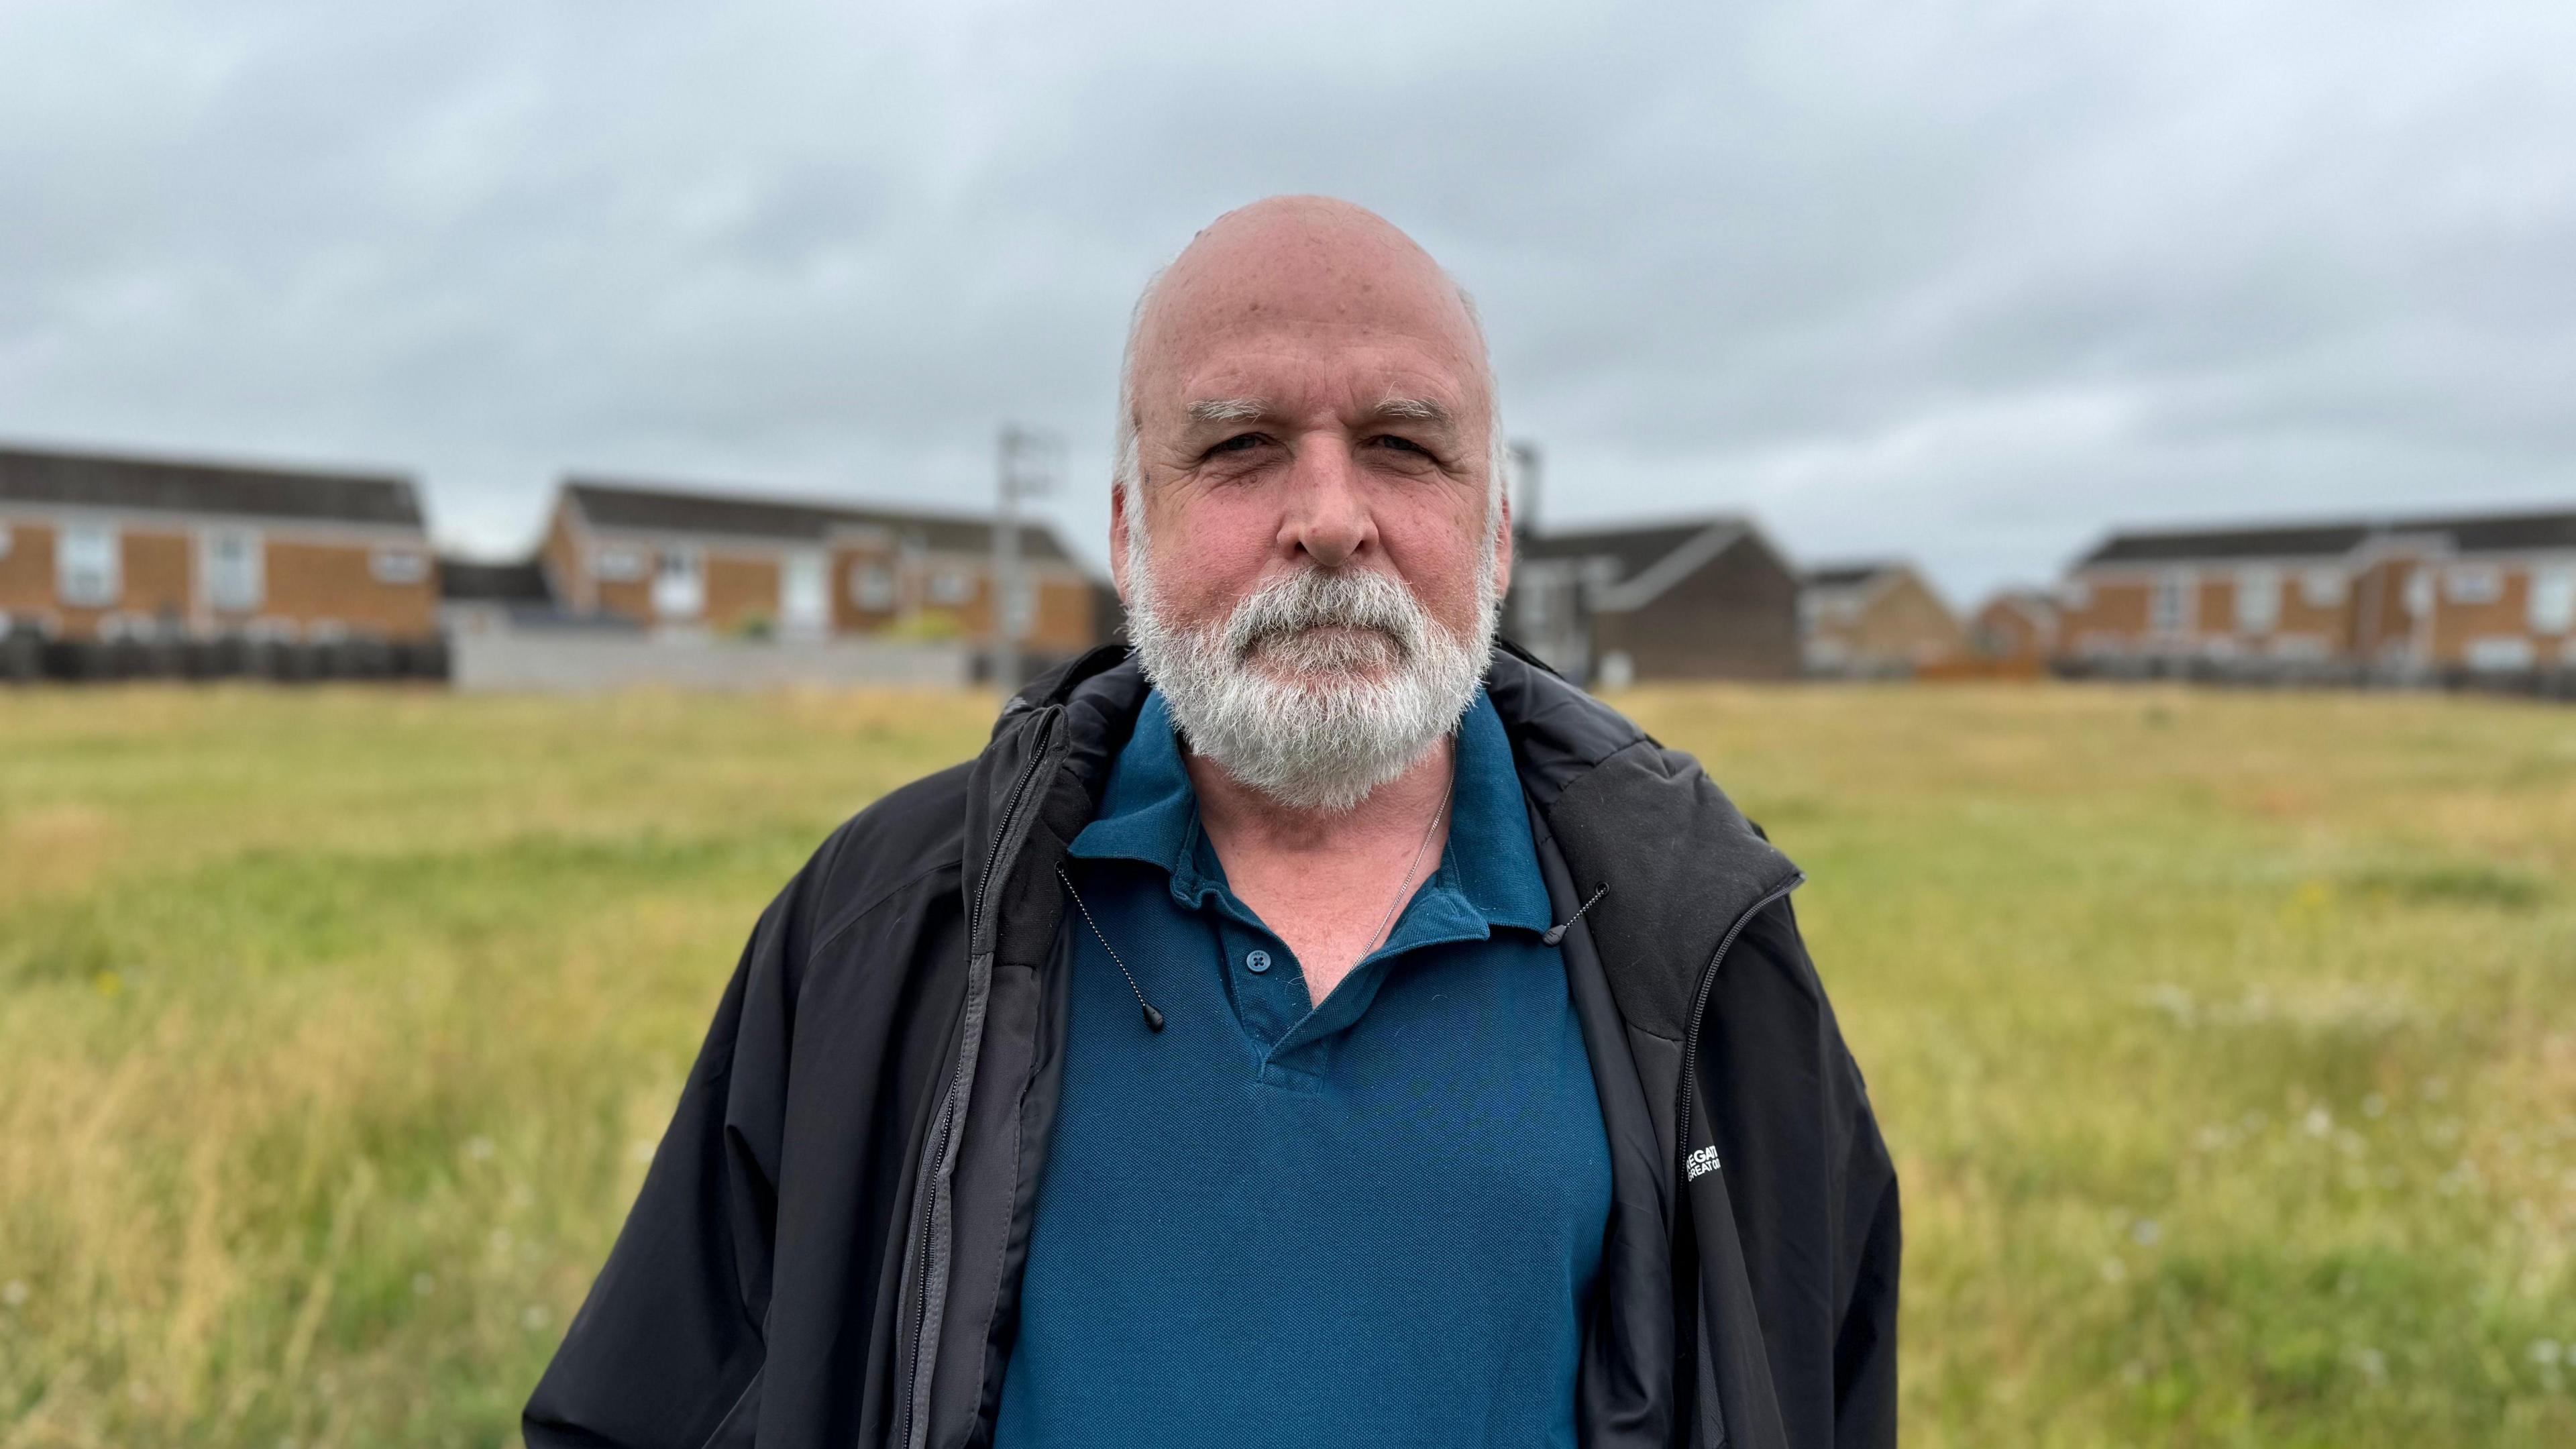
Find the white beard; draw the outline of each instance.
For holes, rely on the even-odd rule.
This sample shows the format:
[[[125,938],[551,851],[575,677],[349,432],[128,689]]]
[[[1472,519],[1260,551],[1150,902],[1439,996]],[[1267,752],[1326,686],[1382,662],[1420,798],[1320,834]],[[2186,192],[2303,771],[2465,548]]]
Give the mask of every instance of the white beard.
[[[1128,573],[1133,606],[1128,626],[1147,678],[1164,694],[1176,727],[1189,746],[1243,784],[1294,810],[1345,813],[1416,763],[1462,719],[1490,662],[1497,618],[1490,535],[1478,569],[1477,626],[1465,639],[1435,621],[1400,581],[1375,571],[1310,569],[1272,583],[1239,602],[1224,620],[1196,629],[1171,623],[1156,592],[1141,529],[1131,532]]]

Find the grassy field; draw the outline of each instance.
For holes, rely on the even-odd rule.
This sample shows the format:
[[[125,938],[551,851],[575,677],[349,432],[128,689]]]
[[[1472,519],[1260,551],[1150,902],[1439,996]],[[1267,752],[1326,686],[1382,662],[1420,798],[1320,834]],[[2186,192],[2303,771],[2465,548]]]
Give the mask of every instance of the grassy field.
[[[2576,1438],[2576,712],[2448,699],[1969,687],[1636,692],[1621,701],[1667,741],[1695,750],[1813,877],[1798,907],[1899,1158],[1907,1201],[1904,1403],[1912,1445],[2565,1445]],[[617,1227],[744,933],[761,904],[832,823],[892,785],[973,750],[990,702],[943,696],[634,697],[573,703],[402,693],[152,689],[0,694],[0,1445],[515,1443],[514,1414]]]

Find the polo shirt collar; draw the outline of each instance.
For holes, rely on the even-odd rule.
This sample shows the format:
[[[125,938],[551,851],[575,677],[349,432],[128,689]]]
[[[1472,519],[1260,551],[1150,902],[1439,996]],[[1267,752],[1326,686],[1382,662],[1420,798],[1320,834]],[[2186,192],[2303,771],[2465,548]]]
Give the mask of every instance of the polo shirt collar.
[[[1409,911],[1387,948],[1400,949],[1426,928],[1441,936],[1486,935],[1493,926],[1542,931],[1550,924],[1549,906],[1507,733],[1492,703],[1479,687],[1456,733],[1456,778],[1448,847],[1415,912]],[[1069,853],[1082,859],[1127,859],[1166,870],[1174,899],[1196,909],[1229,896],[1220,862],[1200,827],[1197,805],[1167,703],[1159,688],[1149,693],[1128,743],[1113,764],[1099,814],[1073,840]]]

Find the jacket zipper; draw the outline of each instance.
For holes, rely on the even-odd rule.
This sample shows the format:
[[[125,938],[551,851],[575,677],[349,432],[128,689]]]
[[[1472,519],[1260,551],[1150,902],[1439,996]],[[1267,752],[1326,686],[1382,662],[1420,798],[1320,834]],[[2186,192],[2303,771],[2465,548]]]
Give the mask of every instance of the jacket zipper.
[[[933,1151],[931,1171],[921,1210],[916,1312],[912,1335],[912,1372],[907,1381],[907,1398],[901,1444],[911,1446],[918,1405],[914,1387],[918,1382],[930,1294],[931,1227],[939,1192],[938,1164],[943,1161],[955,1126],[956,1105],[966,1066],[962,1049],[944,1098],[940,1129]],[[971,954],[992,896],[992,875],[1033,776],[1046,756],[1048,719],[1040,718],[1036,746],[1019,773],[992,840],[984,875],[978,882],[974,909],[970,917],[968,945]]]
[[[1704,1015],[1722,959],[1754,917],[1791,894],[1806,878],[1798,872],[1753,904],[1740,915],[1719,942],[1697,986],[1684,1047],[1678,1115],[1677,1154],[1687,1159],[1696,1072],[1696,1060]]]

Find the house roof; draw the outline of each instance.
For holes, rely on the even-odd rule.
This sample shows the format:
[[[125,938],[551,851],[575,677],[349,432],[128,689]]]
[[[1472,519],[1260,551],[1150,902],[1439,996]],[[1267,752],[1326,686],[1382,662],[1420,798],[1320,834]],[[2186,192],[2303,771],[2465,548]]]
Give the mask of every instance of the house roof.
[[[1909,566],[1902,561],[1893,559],[1847,562],[1817,566],[1806,571],[1801,581],[1805,587],[1820,589],[1838,589],[1859,587],[1873,582],[1885,575],[1905,570]]]
[[[1743,528],[1743,520],[1730,517],[1712,517],[1695,520],[1583,531],[1554,531],[1521,538],[1514,543],[1518,556],[1529,559],[1606,558],[1615,561],[1622,580],[1642,572],[1719,524]]]
[[[521,605],[547,605],[554,600],[542,566],[534,559],[506,562],[478,562],[442,556],[439,562],[440,597],[446,602]]]
[[[352,474],[0,447],[0,501],[75,507],[318,521],[419,528],[423,521],[413,483],[401,476]]]
[[[604,530],[628,529],[664,533],[721,535],[780,541],[822,541],[836,530],[854,527],[882,528],[936,551],[983,553],[992,548],[992,524],[989,518],[878,506],[851,506],[823,500],[765,498],[575,477],[563,486],[592,527]],[[1065,561],[1071,558],[1046,523],[1023,520],[1020,531],[1023,556],[1035,560]]]
[[[2254,558],[2342,558],[2372,539],[2391,535],[2439,537],[2458,553],[2576,549],[2576,512],[2534,512],[2530,513],[2370,519],[2267,527],[2117,532],[2079,561],[2078,566]]]
[[[1615,575],[1594,597],[1595,608],[1613,612],[1639,609],[1755,533],[1749,522],[1735,517],[1714,517],[1701,520],[1579,532],[1557,532],[1524,539],[1515,544],[1520,557],[1533,560],[1608,561]]]

